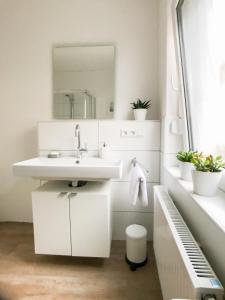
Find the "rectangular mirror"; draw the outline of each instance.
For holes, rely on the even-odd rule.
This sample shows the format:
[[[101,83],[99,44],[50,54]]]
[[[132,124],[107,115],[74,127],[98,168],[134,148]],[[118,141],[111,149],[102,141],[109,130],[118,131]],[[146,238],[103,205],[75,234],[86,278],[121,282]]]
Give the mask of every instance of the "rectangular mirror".
[[[53,48],[53,117],[57,119],[109,119],[113,118],[114,110],[114,102],[115,52],[114,46],[110,45],[94,46],[79,46],[70,45],[66,46],[58,46]]]

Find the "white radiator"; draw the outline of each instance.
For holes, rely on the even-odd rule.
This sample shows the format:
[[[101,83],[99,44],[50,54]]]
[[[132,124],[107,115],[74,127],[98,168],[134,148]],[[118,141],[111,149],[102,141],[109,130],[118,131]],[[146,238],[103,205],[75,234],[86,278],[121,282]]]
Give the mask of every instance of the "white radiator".
[[[154,235],[153,240],[154,244],[154,248],[161,287],[164,300],[175,299],[200,299],[202,300],[215,299],[222,300],[224,291],[222,286],[191,233],[166,190],[163,186],[154,186]]]

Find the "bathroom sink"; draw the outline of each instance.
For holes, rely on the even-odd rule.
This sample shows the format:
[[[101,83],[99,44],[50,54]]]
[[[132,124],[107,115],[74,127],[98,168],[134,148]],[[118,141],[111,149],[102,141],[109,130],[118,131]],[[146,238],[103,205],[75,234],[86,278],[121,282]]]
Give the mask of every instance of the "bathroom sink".
[[[13,164],[13,169],[14,175],[18,176],[31,177],[39,179],[52,180],[94,180],[105,180],[113,178],[121,178],[122,172],[122,161],[105,160],[105,159],[91,157],[87,158],[78,159],[74,157],[46,158],[48,157],[37,157],[32,159],[27,160]]]

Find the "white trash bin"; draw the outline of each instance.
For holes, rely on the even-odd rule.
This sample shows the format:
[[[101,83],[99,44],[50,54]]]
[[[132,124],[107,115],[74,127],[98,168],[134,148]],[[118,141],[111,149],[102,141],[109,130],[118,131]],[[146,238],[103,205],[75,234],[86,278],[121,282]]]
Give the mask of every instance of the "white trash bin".
[[[129,225],[126,229],[126,260],[128,264],[129,264],[132,271],[134,271],[139,267],[144,266],[147,262],[147,231],[145,227],[141,225],[135,224],[131,224],[133,225]]]

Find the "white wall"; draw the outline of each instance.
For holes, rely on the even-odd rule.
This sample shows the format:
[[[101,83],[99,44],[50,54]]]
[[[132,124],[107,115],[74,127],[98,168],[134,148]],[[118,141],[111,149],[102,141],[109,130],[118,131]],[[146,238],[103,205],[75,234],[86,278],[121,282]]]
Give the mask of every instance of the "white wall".
[[[149,117],[156,120],[159,116],[158,93],[158,0],[47,0],[43,1],[35,0],[0,0],[0,38],[1,42],[0,49],[0,117],[1,139],[0,162],[0,220],[13,220],[24,221],[28,220],[31,213],[30,190],[34,184],[29,180],[14,178],[11,169],[11,163],[37,155],[37,148],[36,125],[37,121],[50,119],[52,115],[52,44],[67,43],[116,43],[116,119],[126,119],[132,117],[129,103],[137,97],[143,97],[148,96],[154,100]]]

